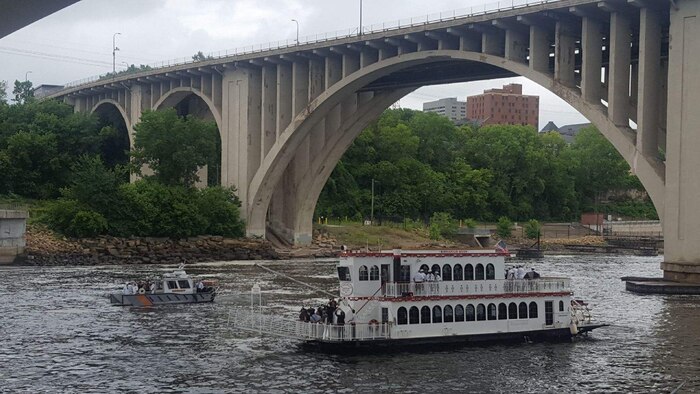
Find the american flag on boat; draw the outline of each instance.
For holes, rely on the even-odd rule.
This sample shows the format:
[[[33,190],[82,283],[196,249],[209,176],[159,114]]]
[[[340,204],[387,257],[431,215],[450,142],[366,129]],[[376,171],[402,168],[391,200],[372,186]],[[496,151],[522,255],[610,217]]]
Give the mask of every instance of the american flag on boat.
[[[495,251],[498,252],[509,253],[506,242],[504,240],[500,240],[495,246],[496,246]]]

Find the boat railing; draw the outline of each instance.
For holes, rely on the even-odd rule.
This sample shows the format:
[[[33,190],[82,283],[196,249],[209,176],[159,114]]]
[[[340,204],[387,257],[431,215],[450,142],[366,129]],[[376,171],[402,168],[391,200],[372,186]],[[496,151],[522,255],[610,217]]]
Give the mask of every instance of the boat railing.
[[[570,279],[566,278],[543,278],[541,279],[505,280],[467,281],[446,281],[414,283],[385,283],[382,289],[382,296],[387,297],[437,296],[478,295],[505,294],[524,294],[558,292],[571,292]]]
[[[229,324],[235,329],[280,337],[304,340],[337,341],[370,340],[391,339],[391,324],[356,323],[350,322],[343,325],[306,322],[275,315],[273,311],[262,308],[241,307],[231,309],[229,315]]]

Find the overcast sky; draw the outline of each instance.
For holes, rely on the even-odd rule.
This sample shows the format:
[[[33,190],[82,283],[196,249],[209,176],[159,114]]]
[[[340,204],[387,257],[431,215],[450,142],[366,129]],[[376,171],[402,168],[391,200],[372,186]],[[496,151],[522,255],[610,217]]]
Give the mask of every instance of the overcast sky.
[[[335,31],[356,29],[359,24],[359,1],[337,0],[182,0],[83,0],[71,6],[0,39],[0,80],[7,80],[11,88],[15,80],[24,80],[26,72],[35,86],[42,84],[61,84],[112,71],[112,35],[117,32],[117,70],[129,64],[150,64],[190,56],[199,51],[206,53],[277,41],[295,40],[296,24],[290,19],[298,19],[301,38]],[[587,122],[585,118],[563,101],[540,86],[523,78],[505,79],[424,87],[400,100],[400,106],[407,108],[422,109],[422,103],[445,97],[456,97],[462,100],[485,89],[512,82],[523,83],[524,94],[540,95],[540,128],[551,119],[558,125]],[[370,25],[439,13],[481,6],[493,0],[363,0],[363,26]]]

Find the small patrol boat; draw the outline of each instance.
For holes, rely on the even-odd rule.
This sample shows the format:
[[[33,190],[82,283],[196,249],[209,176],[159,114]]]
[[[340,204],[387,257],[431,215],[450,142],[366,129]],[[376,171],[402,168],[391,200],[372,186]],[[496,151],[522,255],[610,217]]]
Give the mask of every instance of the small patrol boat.
[[[160,278],[151,281],[147,281],[136,284],[127,283],[121,293],[113,293],[109,295],[111,304],[123,306],[133,306],[140,307],[165,304],[200,303],[213,302],[217,293],[217,288],[212,280],[202,280],[197,282],[181,267],[177,270],[165,274]]]

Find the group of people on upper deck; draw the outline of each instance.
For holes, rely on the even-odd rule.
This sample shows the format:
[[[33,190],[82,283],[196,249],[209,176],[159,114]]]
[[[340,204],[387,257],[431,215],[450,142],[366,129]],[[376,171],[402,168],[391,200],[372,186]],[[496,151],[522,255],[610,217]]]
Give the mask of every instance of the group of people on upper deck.
[[[507,270],[506,274],[506,278],[511,280],[516,279],[536,279],[540,278],[540,274],[533,268],[529,271],[526,271],[524,267],[520,265],[521,266],[514,266]]]
[[[439,271],[432,272],[428,271],[427,274],[424,269],[421,268],[414,276],[414,282],[416,283],[431,282],[435,282],[442,281],[442,277],[440,275]]]

